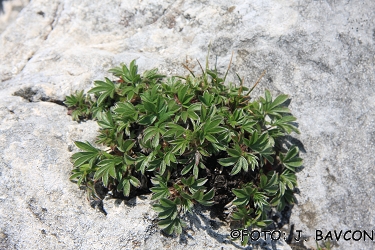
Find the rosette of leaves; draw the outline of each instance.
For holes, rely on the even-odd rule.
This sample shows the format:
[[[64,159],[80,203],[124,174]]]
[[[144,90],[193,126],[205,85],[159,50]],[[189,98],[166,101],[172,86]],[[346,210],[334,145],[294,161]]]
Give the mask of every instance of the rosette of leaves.
[[[96,119],[100,128],[96,143],[105,145],[107,150],[99,149],[89,142],[75,141],[76,145],[81,151],[72,155],[74,167],[71,179],[76,180],[78,185],[89,187],[99,183],[113,193],[121,192],[124,197],[134,196],[140,188],[152,193],[153,206],[159,217],[159,225],[168,234],[181,233],[184,226],[183,216],[187,212],[191,212],[196,203],[206,206],[224,206],[219,189],[214,177],[220,175],[228,180],[227,191],[231,193],[225,203],[232,201],[235,206],[231,219],[242,223],[243,227],[265,227],[271,222],[266,216],[272,207],[282,210],[285,205],[294,202],[293,191],[297,185],[295,171],[302,163],[296,145],[286,149],[282,142],[286,134],[293,132],[299,133],[295,123],[296,118],[292,116],[287,106],[288,95],[280,95],[273,99],[267,89],[264,96],[254,101],[250,96],[251,90],[244,86],[241,80],[238,85],[225,83],[228,70],[224,77],[220,77],[216,69],[210,70],[207,63],[199,76],[189,70],[191,74],[185,77],[177,76],[166,77],[157,73],[157,69],[148,70],[139,75],[137,64],[133,60],[129,66],[123,65],[110,70],[116,80],[95,81],[94,86],[88,93],[78,92],[65,98],[74,120]]]

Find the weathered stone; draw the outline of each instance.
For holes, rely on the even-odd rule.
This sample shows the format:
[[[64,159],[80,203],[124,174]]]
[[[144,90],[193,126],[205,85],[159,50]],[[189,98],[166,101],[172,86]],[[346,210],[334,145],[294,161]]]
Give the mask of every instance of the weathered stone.
[[[13,1],[7,0],[0,0],[0,35],[6,28],[6,27],[16,19],[19,13],[29,2],[29,0],[11,0]]]
[[[139,197],[128,203],[104,199],[106,215],[90,207],[82,190],[68,180],[72,167],[70,157],[75,149],[73,140],[94,141],[97,128],[96,123],[91,121],[79,123],[73,122],[66,109],[57,103],[76,90],[91,88],[92,81],[109,75],[106,71],[122,62],[128,63],[136,58],[141,71],[157,66],[164,74],[188,74],[180,64],[188,64],[190,68],[200,71],[196,58],[203,64],[211,41],[211,66],[217,60],[218,69],[225,72],[233,51],[233,62],[230,73],[238,72],[249,86],[253,85],[264,70],[268,70],[253,94],[254,98],[263,93],[266,88],[275,94],[282,92],[290,95],[292,112],[297,117],[301,134],[293,139],[300,146],[305,167],[298,174],[299,189],[298,202],[292,209],[289,221],[282,230],[300,230],[307,241],[298,243],[300,247],[315,247],[315,230],[322,230],[325,235],[331,230],[372,230],[375,223],[375,212],[369,208],[375,203],[374,192],[373,156],[375,137],[375,90],[373,86],[375,79],[375,29],[374,2],[370,0],[360,1],[280,1],[267,2],[258,0],[245,3],[236,0],[172,1],[131,0],[119,2],[114,1],[32,0],[0,36],[0,188],[0,247],[7,249],[115,249],[213,248],[233,249],[239,246],[227,239],[231,230],[199,207],[189,219],[193,224],[181,238],[166,238],[155,226],[155,213],[151,210],[149,197]],[[372,249],[373,241],[341,240],[335,243],[338,249]],[[272,243],[280,249],[291,249],[282,240]]]

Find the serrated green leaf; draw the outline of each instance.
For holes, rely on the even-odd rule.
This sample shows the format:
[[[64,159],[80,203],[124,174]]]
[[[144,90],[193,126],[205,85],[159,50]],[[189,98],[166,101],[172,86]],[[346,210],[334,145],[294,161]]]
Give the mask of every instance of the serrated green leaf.
[[[249,195],[245,190],[239,189],[232,189],[232,192],[239,198],[248,198],[249,196]]]
[[[237,198],[233,201],[233,205],[239,206],[243,205],[247,205],[249,201],[249,198]]]
[[[123,194],[126,198],[127,197],[130,195],[131,186],[130,185],[130,181],[127,177],[125,180],[124,178],[121,182],[120,181],[121,185],[119,188],[123,190]]]
[[[149,115],[142,116],[139,120],[138,123],[142,125],[152,125],[155,121],[157,118],[157,116],[153,114]]]
[[[233,175],[235,175],[239,173],[242,169],[246,172],[248,171],[248,163],[246,159],[242,156],[240,157],[239,158],[237,162],[233,168],[230,174]]]
[[[99,150],[94,147],[88,142],[86,140],[86,143],[78,141],[76,141],[74,142],[76,146],[82,150],[89,152],[98,152]]]
[[[154,210],[159,213],[163,211],[164,211],[164,207],[159,204],[154,204],[153,207]]]
[[[98,123],[98,125],[104,129],[115,129],[115,127],[114,123],[113,118],[110,112],[107,112],[99,116]]]
[[[300,167],[302,164],[303,163],[301,158],[297,157],[298,153],[298,147],[294,146],[289,149],[289,150],[285,155],[281,154],[280,155],[280,160],[286,168],[287,168],[292,171],[295,171],[295,168]]]
[[[141,183],[136,177],[132,176],[130,176],[130,183],[135,187],[140,187]]]
[[[170,207],[175,207],[176,205],[174,202],[168,199],[164,198],[163,198],[161,199],[160,200],[160,204],[165,207],[167,208]]]
[[[166,219],[168,218],[172,219],[176,218],[176,217],[178,213],[177,214],[177,209],[175,208],[168,208],[170,209],[165,209],[164,211],[159,213],[158,218],[164,220],[162,219]]]
[[[76,167],[78,167],[85,163],[89,162],[92,159],[96,159],[98,155],[97,153],[87,152],[77,152],[79,153],[75,153],[72,157],[73,160],[74,158],[74,164],[72,164]]]
[[[289,95],[279,95],[272,103],[270,106],[271,109],[282,104],[286,101],[287,101],[289,97],[287,96]]]
[[[115,161],[112,159],[104,159],[97,164],[99,167],[94,176],[94,180],[95,178],[97,180],[101,178],[103,182],[104,186],[108,186],[109,175],[110,176],[114,178],[116,177],[115,165]]]
[[[126,152],[130,151],[136,142],[137,141],[131,140],[125,140],[121,148],[122,150],[122,152]]]
[[[193,168],[194,164],[192,163],[187,164],[183,169],[182,168],[181,175],[185,175]]]
[[[240,157],[242,152],[240,148],[239,150],[237,149],[228,148],[227,151],[228,154],[233,157]]]
[[[112,81],[107,78],[105,78],[105,82],[103,81],[95,81],[95,87],[88,91],[88,93],[101,93],[97,101],[98,105],[101,105],[104,100],[109,96],[111,98],[115,97],[114,96],[115,90],[115,86]]]
[[[234,212],[231,217],[232,217],[233,220],[242,220],[244,218],[242,213],[238,212]]]
[[[168,188],[159,187],[155,187],[150,189],[153,193],[152,197],[150,198],[153,200],[158,200],[162,198],[168,198],[170,196],[170,192],[169,192]]]
[[[292,146],[287,153],[284,158],[285,161],[287,161],[295,157],[298,153],[298,147],[294,146]]]
[[[266,99],[265,99],[267,103],[271,103],[272,102],[272,98],[269,90],[265,90],[265,95]]]
[[[117,103],[116,103],[114,107],[113,112],[124,117],[135,117],[138,113],[138,112],[135,106],[132,104],[128,102],[121,103],[119,102]]]
[[[216,190],[212,189],[210,191],[206,193],[203,197],[204,198],[202,199],[207,201],[213,199],[214,195],[215,195],[215,191]]]
[[[230,157],[228,158],[223,158],[218,160],[218,163],[223,166],[231,166],[237,163],[239,158],[240,157]]]
[[[260,177],[260,188],[264,188],[266,186],[267,182],[267,180],[268,180],[266,175],[262,174]]]

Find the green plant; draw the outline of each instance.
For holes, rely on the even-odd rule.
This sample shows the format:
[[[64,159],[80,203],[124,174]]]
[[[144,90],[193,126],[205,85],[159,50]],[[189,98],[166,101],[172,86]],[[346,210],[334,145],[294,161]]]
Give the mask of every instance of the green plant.
[[[320,246],[316,240],[316,246],[317,248],[315,249],[320,250],[331,250],[332,248],[331,242],[327,241],[328,242],[324,242],[323,246]]]
[[[75,120],[96,119],[100,128],[96,143],[107,145],[107,150],[98,149],[89,142],[74,142],[81,152],[73,154],[74,167],[71,179],[77,180],[77,184],[87,186],[91,194],[95,193],[92,187],[99,182],[114,195],[133,196],[140,190],[152,193],[153,207],[159,216],[159,226],[168,234],[181,233],[184,225],[183,216],[187,211],[191,212],[194,205],[198,203],[207,206],[216,205],[223,209],[231,200],[236,207],[230,218],[242,223],[243,227],[259,226],[264,227],[270,223],[267,214],[273,206],[281,211],[286,204],[294,203],[293,189],[297,186],[295,171],[302,163],[302,159],[298,157],[298,149],[295,145],[289,148],[282,147],[282,141],[286,134],[293,132],[299,132],[294,122],[296,118],[292,116],[286,104],[288,99],[288,95],[280,95],[273,99],[269,91],[265,91],[265,96],[253,101],[250,95],[253,88],[249,89],[243,85],[243,81],[239,78],[239,86],[225,83],[228,70],[222,78],[216,69],[209,69],[207,61],[205,70],[201,65],[202,75],[197,76],[189,69],[191,74],[185,77],[177,76],[166,77],[157,73],[157,69],[146,71],[140,75],[135,60],[129,66],[123,65],[110,70],[118,80],[95,81],[94,86],[86,95],[81,91],[67,97],[65,102]]]

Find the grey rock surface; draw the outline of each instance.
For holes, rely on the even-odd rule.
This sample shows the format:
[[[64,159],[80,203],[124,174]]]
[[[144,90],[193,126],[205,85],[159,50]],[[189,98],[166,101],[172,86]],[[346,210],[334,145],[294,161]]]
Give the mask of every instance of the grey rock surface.
[[[94,140],[97,128],[96,122],[75,123],[67,113],[66,108],[57,104],[74,91],[91,87],[93,81],[108,76],[107,69],[137,59],[141,71],[157,66],[164,74],[187,74],[180,63],[185,63],[198,70],[196,59],[204,62],[209,43],[212,43],[211,63],[217,55],[218,70],[225,71],[233,51],[233,70],[245,77],[245,84],[252,85],[265,69],[266,74],[252,96],[263,95],[265,89],[270,89],[272,93],[287,93],[292,99],[290,108],[298,119],[301,135],[294,136],[302,151],[305,166],[298,174],[299,191],[298,202],[293,208],[288,223],[283,226],[284,231],[301,230],[305,241],[293,242],[290,247],[283,241],[258,243],[253,249],[303,249],[315,247],[315,231],[321,229],[325,235],[331,230],[359,230],[371,233],[375,224],[375,213],[371,206],[375,203],[374,189],[375,111],[375,13],[375,2],[371,0],[357,1],[292,1],[280,0],[269,2],[257,0],[244,2],[234,0],[178,1],[140,0],[114,1],[32,0],[0,36],[0,249],[219,249],[235,249],[241,247],[229,241],[230,228],[210,217],[208,212],[199,208],[189,219],[193,223],[182,238],[167,238],[155,226],[155,214],[151,208],[149,196],[139,197],[126,203],[115,200],[104,200],[106,215],[91,207],[82,190],[68,180],[72,166],[69,158],[75,150],[74,140]],[[375,243],[370,240],[345,240],[341,238],[334,243],[336,249],[373,249]]]
[[[0,0],[0,34],[5,30],[7,26],[13,22],[17,17],[19,13],[29,2],[29,0],[15,0],[9,1]]]

